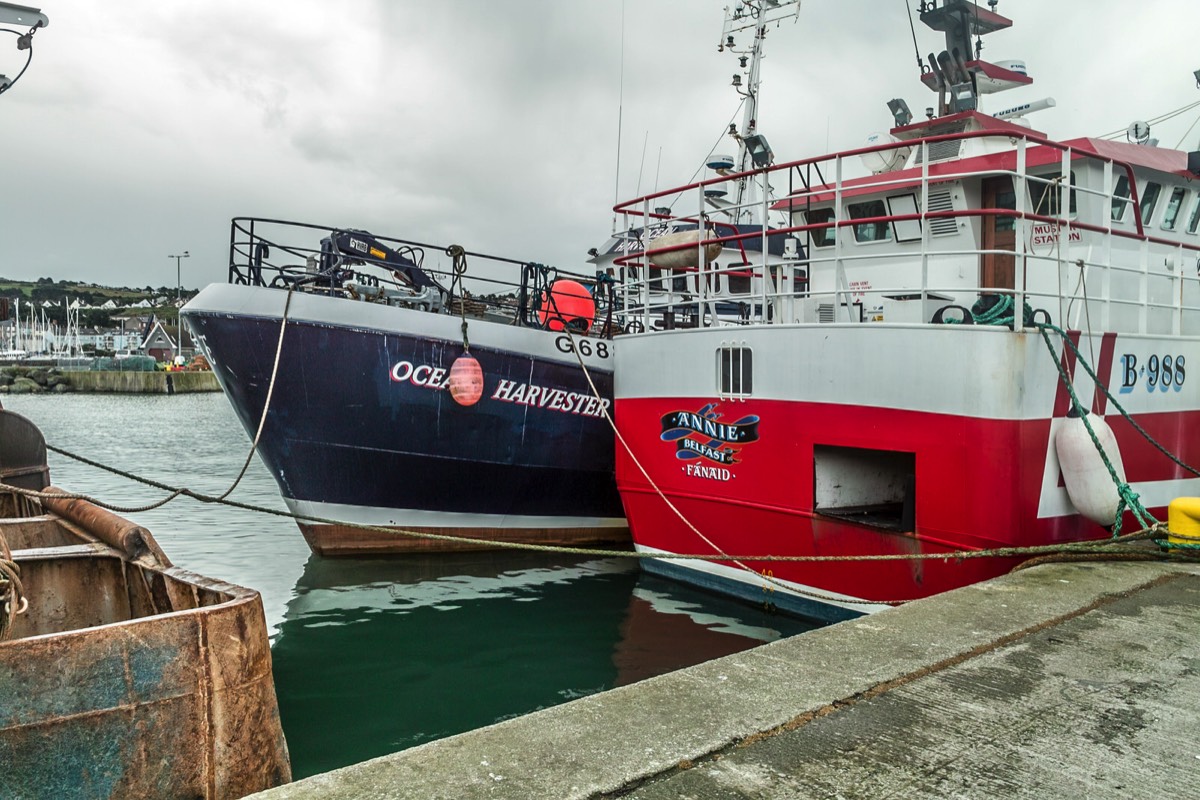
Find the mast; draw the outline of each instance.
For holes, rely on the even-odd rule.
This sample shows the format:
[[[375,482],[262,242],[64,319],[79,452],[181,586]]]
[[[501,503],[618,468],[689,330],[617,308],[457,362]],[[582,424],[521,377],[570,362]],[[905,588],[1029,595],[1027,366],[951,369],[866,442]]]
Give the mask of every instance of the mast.
[[[768,26],[779,23],[787,17],[798,18],[801,0],[743,0],[732,9],[726,7],[726,18],[718,51],[729,51],[738,56],[740,71],[734,74],[732,84],[736,92],[745,99],[741,127],[731,126],[730,134],[738,143],[738,154],[735,161],[735,172],[744,172],[760,164],[754,152],[770,154],[765,139],[757,130],[759,106],[760,72]],[[735,213],[735,222],[740,221],[743,215],[752,216],[751,210],[740,208],[744,204],[755,200],[755,185],[743,178],[737,182],[734,204],[738,209]],[[734,34],[748,30],[753,30],[751,46],[745,49],[738,49]]]

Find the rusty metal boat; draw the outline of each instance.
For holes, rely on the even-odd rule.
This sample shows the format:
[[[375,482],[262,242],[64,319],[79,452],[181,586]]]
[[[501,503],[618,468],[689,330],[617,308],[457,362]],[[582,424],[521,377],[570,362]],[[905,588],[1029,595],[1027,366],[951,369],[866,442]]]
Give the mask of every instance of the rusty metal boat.
[[[268,636],[261,599],[256,591],[203,577],[172,565],[147,529],[82,499],[51,496],[64,493],[50,485],[44,439],[34,423],[0,408],[0,646],[0,798],[236,798],[290,781],[291,771],[275,695]]]

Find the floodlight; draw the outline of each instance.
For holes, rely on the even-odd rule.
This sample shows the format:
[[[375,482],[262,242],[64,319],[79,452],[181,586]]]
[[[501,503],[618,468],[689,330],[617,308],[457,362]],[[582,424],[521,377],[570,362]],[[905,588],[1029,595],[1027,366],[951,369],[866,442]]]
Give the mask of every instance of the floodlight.
[[[764,167],[768,166],[773,162],[774,156],[765,137],[760,134],[753,134],[743,138],[743,141],[756,167]]]
[[[905,126],[911,122],[913,116],[905,100],[899,98],[888,101],[887,105],[893,116],[897,127]]]

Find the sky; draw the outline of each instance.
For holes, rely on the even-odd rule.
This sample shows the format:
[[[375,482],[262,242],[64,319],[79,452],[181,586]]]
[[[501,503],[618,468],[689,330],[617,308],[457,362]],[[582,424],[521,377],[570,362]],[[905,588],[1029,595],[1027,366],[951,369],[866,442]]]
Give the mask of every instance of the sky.
[[[29,70],[0,100],[0,278],[27,280],[44,277],[114,286],[175,286],[178,253],[181,284],[192,289],[226,279],[231,217],[258,216],[346,227],[586,271],[586,250],[601,245],[612,231],[614,201],[688,182],[709,153],[736,150],[721,134],[737,113],[739,99],[730,85],[736,58],[717,52],[727,0],[325,0],[44,0],[50,26],[36,33]],[[1034,128],[1060,138],[1109,134],[1200,100],[1194,32],[1200,22],[1200,6],[1189,0],[1001,0],[998,8],[1015,26],[984,38],[985,60],[1025,59],[1034,85],[985,98],[984,112],[1052,96],[1058,104],[1029,118]],[[903,96],[916,115],[936,97],[919,82],[905,0],[804,0],[798,19],[772,29],[767,37],[759,124],[780,162],[863,145],[868,135],[892,126],[886,100]],[[1200,108],[1153,127],[1163,146],[1198,150]],[[0,73],[14,77],[26,61],[11,34],[1,34]],[[943,49],[942,36],[921,25],[910,0],[921,53]]]

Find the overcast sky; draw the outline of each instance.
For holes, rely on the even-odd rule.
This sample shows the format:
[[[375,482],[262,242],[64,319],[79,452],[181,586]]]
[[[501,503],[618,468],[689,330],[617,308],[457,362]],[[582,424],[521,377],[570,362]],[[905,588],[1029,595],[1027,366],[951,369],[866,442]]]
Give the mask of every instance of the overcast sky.
[[[181,282],[192,289],[226,278],[230,217],[247,214],[350,227],[578,269],[610,232],[617,169],[618,111],[623,108],[620,179],[622,199],[689,180],[738,109],[729,81],[737,62],[716,50],[727,0],[286,0],[44,0],[50,26],[35,35],[33,61],[23,78],[0,100],[0,276],[28,280],[44,277],[131,286],[176,284],[174,253],[189,250]],[[1200,5],[1191,0],[1001,0],[997,11],[1015,20],[1013,28],[984,38],[986,60],[1025,59],[1034,85],[984,99],[986,112],[1049,96],[1059,104],[1030,118],[1035,127],[1057,137],[1099,136],[1200,100],[1192,72],[1200,67]],[[919,83],[904,0],[805,0],[798,21],[770,31],[767,41],[760,125],[780,161],[861,145],[869,133],[891,127],[886,100],[903,96],[917,115],[935,96]],[[1175,147],[1200,115],[1200,108],[1154,127],[1163,146]],[[0,73],[15,77],[26,59],[9,33],[0,36]],[[941,36],[916,22],[921,53],[943,49]],[[1187,136],[1182,149],[1197,149],[1199,124]],[[727,139],[716,152],[734,152]]]

